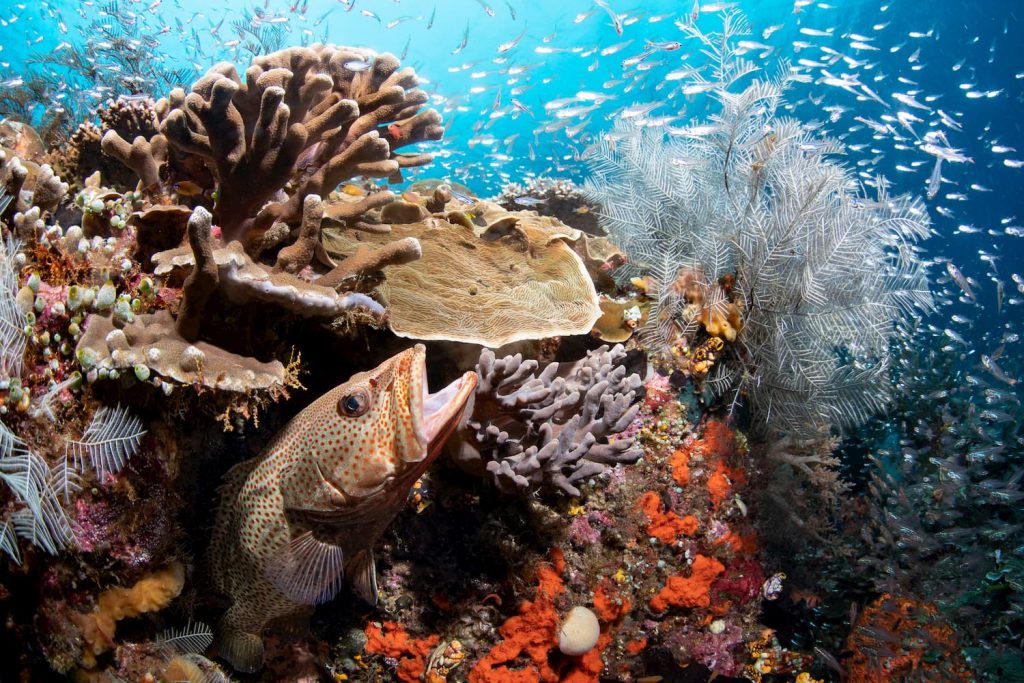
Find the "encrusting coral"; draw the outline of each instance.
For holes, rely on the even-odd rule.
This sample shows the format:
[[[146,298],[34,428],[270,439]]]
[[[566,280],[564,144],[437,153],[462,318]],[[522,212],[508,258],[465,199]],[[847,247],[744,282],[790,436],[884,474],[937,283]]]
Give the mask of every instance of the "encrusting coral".
[[[153,313],[136,315],[134,320],[120,329],[116,327],[111,316],[91,316],[87,329],[79,341],[77,355],[85,371],[96,370],[126,372],[149,376],[150,372],[170,389],[177,385],[199,385],[222,391],[244,394],[253,391],[283,389],[291,383],[285,366],[278,360],[266,362],[232,353],[202,341],[191,343],[177,333],[175,321],[167,309]]]
[[[509,492],[542,488],[556,489],[572,496],[580,495],[578,485],[616,465],[634,462],[641,455],[630,437],[618,436],[632,423],[639,409],[634,400],[642,383],[638,374],[628,375],[623,363],[626,353],[621,345],[610,349],[605,346],[591,352],[582,360],[568,364],[550,363],[538,374],[539,363],[519,354],[498,359],[490,349],[483,350],[476,368],[479,380],[473,402],[454,448],[454,456],[459,465],[489,471],[499,489]]]

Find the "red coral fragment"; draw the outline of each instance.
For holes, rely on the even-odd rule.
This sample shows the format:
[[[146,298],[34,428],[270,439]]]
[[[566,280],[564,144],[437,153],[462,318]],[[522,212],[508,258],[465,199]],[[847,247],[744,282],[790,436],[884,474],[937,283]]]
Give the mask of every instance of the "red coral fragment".
[[[594,593],[593,600],[594,611],[601,625],[601,631],[596,647],[578,657],[563,656],[557,651],[559,629],[561,620],[554,604],[555,599],[565,591],[561,576],[565,568],[564,558],[560,550],[554,548],[551,552],[552,564],[539,567],[537,573],[538,587],[533,601],[523,602],[517,615],[511,617],[500,627],[499,632],[504,639],[474,665],[468,676],[469,683],[587,683],[597,680],[604,667],[602,654],[612,640],[612,628],[632,609],[628,598],[619,594],[616,587],[608,580],[601,581]],[[522,668],[510,668],[525,657],[530,661]]]
[[[557,682],[561,678],[548,662],[548,654],[557,643],[560,618],[554,606],[554,599],[565,590],[560,574],[564,567],[564,557],[560,551],[552,551],[553,565],[541,565],[537,571],[538,587],[533,601],[525,601],[520,607],[519,614],[509,618],[500,628],[499,632],[504,640],[479,660],[467,676],[470,683],[509,683],[543,681]],[[522,669],[513,669],[508,666],[523,655],[530,659],[532,666]]]

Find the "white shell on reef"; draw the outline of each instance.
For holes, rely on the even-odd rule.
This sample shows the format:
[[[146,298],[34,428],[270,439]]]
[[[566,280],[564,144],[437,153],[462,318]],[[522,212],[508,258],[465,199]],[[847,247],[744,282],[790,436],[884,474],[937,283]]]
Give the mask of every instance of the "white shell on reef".
[[[582,655],[591,650],[597,643],[600,632],[599,622],[595,614],[588,608],[581,606],[576,606],[571,609],[562,624],[559,633],[559,649],[564,655],[575,656]]]
[[[201,350],[194,346],[190,345],[183,352],[180,359],[179,366],[184,370],[188,372],[197,372],[205,359],[205,353]]]

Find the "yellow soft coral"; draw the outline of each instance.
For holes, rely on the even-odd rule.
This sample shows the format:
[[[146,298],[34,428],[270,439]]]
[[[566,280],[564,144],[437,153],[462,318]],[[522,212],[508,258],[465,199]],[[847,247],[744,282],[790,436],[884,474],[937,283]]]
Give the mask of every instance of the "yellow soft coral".
[[[182,591],[184,580],[184,566],[177,562],[168,567],[142,578],[130,588],[116,587],[106,590],[99,596],[95,610],[90,613],[73,615],[72,619],[82,632],[84,642],[82,664],[88,668],[95,666],[95,657],[112,648],[117,622],[122,619],[138,616],[143,613],[158,611],[168,605]]]

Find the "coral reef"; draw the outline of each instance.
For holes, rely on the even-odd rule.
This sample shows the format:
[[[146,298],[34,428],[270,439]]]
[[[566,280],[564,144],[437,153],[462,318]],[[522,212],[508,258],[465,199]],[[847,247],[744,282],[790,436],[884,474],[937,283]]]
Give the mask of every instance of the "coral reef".
[[[579,484],[603,473],[610,467],[635,461],[640,455],[630,438],[618,436],[633,422],[639,409],[635,402],[642,380],[637,374],[629,375],[621,363],[626,355],[622,346],[604,347],[588,353],[586,358],[564,367],[557,363],[550,363],[538,374],[538,361],[524,360],[521,354],[497,359],[489,348],[483,351],[476,369],[479,380],[467,420],[461,429],[453,458],[463,466],[486,469],[499,489],[507,492],[545,488],[559,490],[570,496],[580,496]]]
[[[430,153],[402,153],[404,146],[441,139],[443,128],[414,71],[389,54],[319,43],[282,49],[285,32],[256,8],[234,29],[254,58],[243,74],[224,62],[155,102],[140,94],[108,101],[57,150],[25,124],[0,123],[0,556],[0,625],[19,656],[0,662],[0,677],[227,681],[210,656],[260,680],[567,681],[792,677],[809,683],[824,664],[865,682],[903,674],[966,680],[967,664],[939,610],[959,624],[972,622],[961,604],[912,598],[956,580],[956,598],[976,592],[991,608],[985,637],[1009,642],[1021,566],[1007,549],[1018,536],[1019,477],[995,466],[1019,436],[1014,413],[971,416],[966,436],[952,414],[890,427],[895,449],[873,453],[876,474],[862,499],[845,508],[836,436],[885,404],[890,348],[930,300],[924,264],[914,243],[929,232],[919,204],[884,194],[866,200],[832,155],[840,147],[781,117],[783,83],[739,78],[751,73],[731,62],[734,24],[712,40],[692,22],[678,27],[722,59],[696,77],[714,108],[710,122],[670,137],[655,125],[617,128],[580,156],[594,161],[594,178],[583,192],[569,181],[532,178],[490,202],[454,182],[422,180],[398,191],[403,172],[430,162]],[[828,580],[854,583],[861,611],[850,628],[842,665],[801,637],[824,618],[815,592],[805,539],[827,546],[851,565]],[[932,562],[986,514],[995,519],[973,542],[985,559]],[[856,570],[849,538],[835,540],[856,509],[872,513],[856,530],[871,551]],[[426,377],[451,384],[430,395]],[[960,459],[987,463],[963,475]],[[772,438],[749,444],[741,428]],[[793,555],[765,552],[789,542]]]

